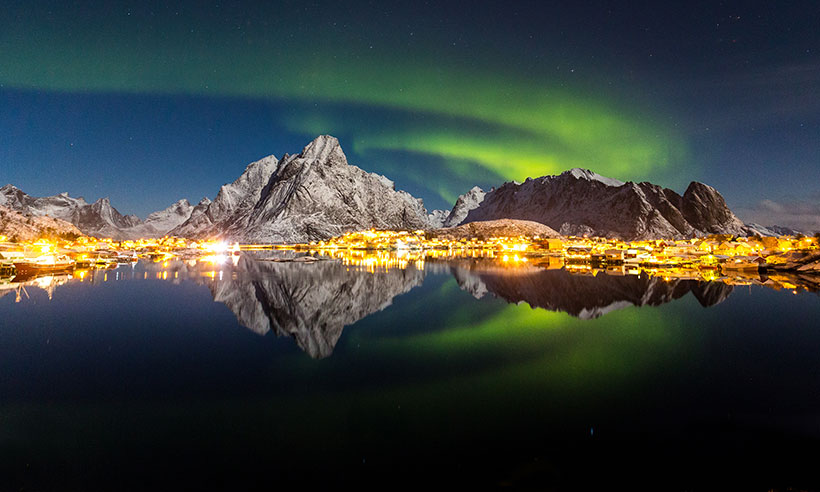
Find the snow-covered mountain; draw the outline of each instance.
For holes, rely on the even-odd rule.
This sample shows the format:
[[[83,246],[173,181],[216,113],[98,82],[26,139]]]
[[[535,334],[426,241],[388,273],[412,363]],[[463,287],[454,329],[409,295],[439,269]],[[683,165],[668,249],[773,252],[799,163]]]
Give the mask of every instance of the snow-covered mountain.
[[[45,237],[50,238],[79,236],[83,233],[72,224],[63,220],[47,216],[27,216],[16,210],[0,205],[0,234],[13,241],[25,241],[34,240]]]
[[[559,175],[528,179],[524,183],[510,182],[486,192],[477,186],[460,196],[449,213],[437,210],[428,214],[421,200],[395,188],[394,183],[385,177],[349,164],[336,138],[324,134],[311,142],[297,155],[285,155],[281,160],[271,155],[249,165],[235,182],[222,186],[213,202],[205,199],[195,206],[182,199],[166,209],[149,215],[144,222],[132,215],[121,215],[105,197],[89,205],[83,198],[73,198],[66,193],[40,198],[30,196],[10,184],[0,188],[0,204],[28,215],[57,217],[76,225],[84,234],[122,239],[171,235],[192,238],[221,237],[232,241],[275,243],[304,242],[327,239],[349,231],[367,229],[435,229],[479,221],[502,219],[530,220],[548,226],[563,235],[597,235],[624,239],[681,238],[717,233],[742,235],[791,233],[795,232],[744,224],[729,209],[719,192],[707,185],[693,181],[683,194],[646,182],[624,182],[581,169],[572,169]]]
[[[117,239],[133,239],[141,237],[160,237],[189,218],[194,210],[187,200],[180,200],[164,210],[150,214],[144,222],[134,215],[123,215],[111,205],[109,198],[101,198],[89,205],[82,197],[74,198],[65,193],[47,197],[34,197],[9,184],[0,188],[0,205],[16,211],[26,216],[55,218],[71,223],[84,234],[97,237],[109,237]]]
[[[220,237],[243,242],[304,242],[327,239],[349,231],[373,228],[384,229],[427,229],[429,225],[428,215],[422,201],[405,192],[395,190],[394,183],[383,176],[368,172],[349,164],[336,138],[323,134],[311,142],[297,155],[286,155],[278,162],[272,156],[250,165],[237,181],[223,187],[218,196],[196,223],[186,223],[174,230],[172,234],[188,237]]]
[[[480,187],[476,186],[464,194],[459,196],[454,206],[443,223],[443,227],[452,227],[461,224],[467,216],[470,211],[478,207],[484,199],[486,194]]]
[[[470,209],[461,223],[507,218],[537,221],[547,225],[564,235],[593,235],[619,238],[628,240],[658,238],[682,238],[717,233],[744,235],[749,231],[729,209],[723,198],[713,187],[693,181],[682,196],[671,190],[646,182],[639,183],[623,182],[602,176],[588,170],[573,169],[556,176],[546,176],[534,179],[528,178],[524,183],[510,182],[488,192],[474,208]],[[468,201],[465,197],[462,204],[457,203],[450,215],[456,220]],[[477,200],[469,200],[471,205]]]
[[[127,239],[133,237],[128,231],[142,225],[142,221],[134,215],[121,215],[111,204],[109,198],[105,197],[98,200],[90,205],[80,207],[74,210],[70,221],[86,234],[97,237],[109,237],[117,239]]]

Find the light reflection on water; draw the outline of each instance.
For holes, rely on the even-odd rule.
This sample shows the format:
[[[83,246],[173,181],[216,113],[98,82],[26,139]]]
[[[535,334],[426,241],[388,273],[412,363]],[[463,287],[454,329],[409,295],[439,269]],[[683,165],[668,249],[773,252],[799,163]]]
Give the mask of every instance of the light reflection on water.
[[[577,274],[527,263],[511,266],[479,258],[451,260],[366,257],[309,263],[259,261],[245,253],[238,257],[125,265],[113,270],[77,272],[1,284],[0,377],[0,473],[14,487],[43,485],[66,475],[72,483],[114,482],[123,475],[148,470],[147,483],[156,485],[161,471],[203,480],[210,474],[295,481],[303,485],[345,478],[381,481],[422,468],[458,484],[536,484],[561,489],[589,481],[588,466],[622,478],[636,459],[648,465],[644,476],[689,477],[698,485],[713,476],[736,482],[741,469],[751,484],[776,485],[796,477],[809,484],[818,450],[820,408],[817,318],[820,306],[811,284],[798,278],[733,278],[711,283],[608,272]],[[781,287],[788,281],[802,296]],[[323,476],[310,474],[317,469],[333,472]]]
[[[777,273],[764,277],[755,272],[724,277],[713,275],[714,281],[706,282],[699,276],[683,270],[669,270],[654,274],[636,270],[629,275],[623,266],[593,270],[587,265],[565,265],[550,257],[510,262],[496,257],[492,253],[442,258],[441,254],[416,256],[401,252],[330,251],[317,256],[273,252],[238,255],[218,255],[195,259],[123,265],[115,269],[77,270],[70,274],[56,274],[30,278],[10,278],[0,286],[0,297],[14,293],[16,303],[29,296],[27,289],[40,288],[51,298],[58,287],[74,282],[93,284],[124,280],[163,280],[178,284],[185,280],[208,286],[214,299],[230,308],[241,325],[260,335],[273,331],[280,336],[292,336],[304,351],[314,358],[329,357],[344,327],[390,305],[393,298],[421,285],[427,273],[450,273],[461,289],[478,299],[488,294],[514,304],[524,302],[532,307],[567,313],[582,319],[591,319],[631,306],[656,306],[670,302],[691,293],[703,307],[709,307],[723,302],[737,286],[757,285],[793,293],[817,291],[816,279]]]

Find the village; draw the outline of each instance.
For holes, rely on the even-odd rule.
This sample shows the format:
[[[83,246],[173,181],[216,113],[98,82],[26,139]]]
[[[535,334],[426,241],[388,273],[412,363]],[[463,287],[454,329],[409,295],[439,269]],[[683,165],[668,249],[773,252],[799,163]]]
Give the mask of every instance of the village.
[[[793,236],[769,237],[735,237],[718,235],[682,240],[623,241],[609,238],[585,237],[543,238],[537,237],[442,238],[429,231],[368,230],[348,233],[333,239],[302,244],[231,244],[217,239],[197,241],[174,237],[120,241],[87,237],[61,240],[45,239],[29,242],[8,242],[0,235],[0,277],[36,277],[38,273],[69,272],[76,270],[81,277],[86,270],[100,268],[114,268],[118,265],[140,261],[165,262],[172,260],[204,261],[221,265],[229,257],[236,259],[241,251],[272,250],[292,253],[273,257],[273,261],[301,261],[335,260],[373,272],[393,268],[424,267],[424,263],[460,259],[481,259],[506,268],[525,265],[551,269],[564,269],[577,275],[638,275],[643,273],[666,279],[688,279],[743,284],[756,281],[764,271],[770,279],[779,271],[792,271],[804,274],[820,274],[820,250],[817,237]],[[782,288],[795,289],[794,284],[784,280]]]

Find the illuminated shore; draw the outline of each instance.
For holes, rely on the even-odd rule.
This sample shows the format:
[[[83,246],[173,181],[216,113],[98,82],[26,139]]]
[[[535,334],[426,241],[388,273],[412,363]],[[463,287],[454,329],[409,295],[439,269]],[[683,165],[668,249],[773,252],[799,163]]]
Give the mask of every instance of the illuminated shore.
[[[554,238],[526,237],[442,238],[433,231],[370,231],[348,233],[337,238],[308,244],[232,244],[218,240],[194,241],[173,237],[127,241],[82,237],[75,240],[40,240],[28,243],[0,242],[0,259],[5,277],[14,275],[14,259],[60,254],[70,256],[76,263],[76,269],[102,267],[142,260],[164,262],[174,259],[222,262],[241,251],[270,250],[294,252],[293,256],[282,256],[274,261],[335,259],[350,265],[374,270],[380,268],[406,268],[408,264],[428,261],[483,258],[508,266],[527,264],[544,268],[565,268],[572,273],[587,274],[603,271],[609,274],[634,275],[644,272],[654,276],[705,280],[754,275],[760,271],[791,270],[807,274],[820,273],[820,251],[817,237],[790,236],[774,237],[736,237],[717,235],[685,240],[652,240],[627,242],[615,239],[578,237]]]

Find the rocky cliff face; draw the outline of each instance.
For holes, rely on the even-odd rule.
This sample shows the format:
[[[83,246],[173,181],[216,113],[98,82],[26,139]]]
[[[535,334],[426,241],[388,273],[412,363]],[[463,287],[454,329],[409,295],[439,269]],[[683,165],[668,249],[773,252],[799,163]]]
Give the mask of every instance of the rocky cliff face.
[[[395,190],[393,182],[383,176],[365,171],[349,164],[336,138],[325,135],[316,138],[297,155],[286,155],[277,162],[271,157],[251,165],[236,182],[223,188],[205,214],[211,224],[201,217],[198,224],[184,224],[172,232],[177,235],[192,237],[217,236],[243,242],[286,243],[328,239],[349,231],[374,228],[381,229],[425,229],[429,227],[429,219],[422,202],[405,192]]]
[[[748,232],[745,226],[730,210],[721,194],[713,187],[697,182],[691,182],[681,200],[680,210],[688,223],[698,232],[710,234],[744,234]]]
[[[85,206],[75,209],[70,221],[87,235],[98,237],[109,237],[119,239],[126,239],[131,238],[129,230],[142,224],[138,217],[131,215],[126,216],[121,214],[110,204],[110,200],[106,197],[98,200],[89,206]]]
[[[671,190],[646,182],[641,183],[623,182],[604,177],[587,170],[574,169],[558,175],[527,180],[523,183],[509,182],[488,193],[478,206],[469,211],[462,223],[507,218],[530,220],[545,224],[565,235],[592,235],[621,238],[627,240],[661,238],[680,238],[719,233],[744,235],[748,232],[741,221],[730,211],[721,195],[713,187],[693,182],[682,196]]]

